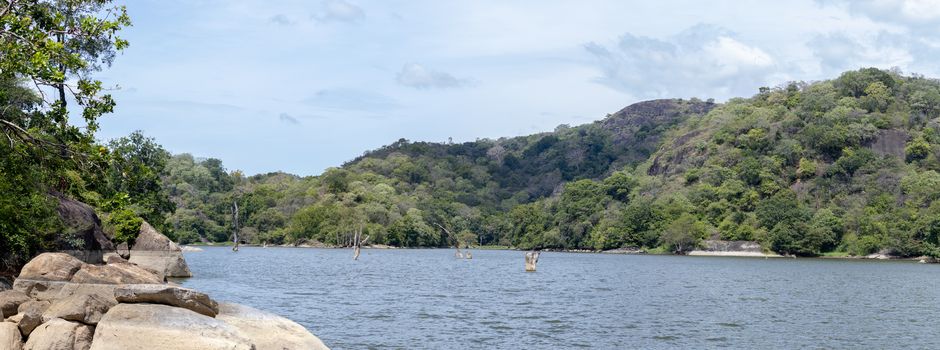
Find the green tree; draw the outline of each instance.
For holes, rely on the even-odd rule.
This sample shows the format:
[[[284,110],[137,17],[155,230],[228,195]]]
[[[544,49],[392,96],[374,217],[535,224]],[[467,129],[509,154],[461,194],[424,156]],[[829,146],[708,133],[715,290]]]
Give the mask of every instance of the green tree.
[[[707,226],[690,214],[686,213],[676,219],[666,227],[661,236],[661,244],[677,254],[684,254],[693,249],[697,246],[699,242],[707,236]]]
[[[128,45],[116,34],[131,23],[122,7],[111,7],[108,0],[63,0],[59,1],[7,1],[0,6],[0,104],[0,132],[3,136],[0,148],[0,229],[0,251],[5,252],[0,262],[0,273],[13,269],[37,252],[54,247],[56,226],[60,225],[54,213],[55,199],[49,197],[50,192],[84,191],[86,185],[82,177],[100,169],[100,165],[105,162],[104,150],[93,143],[99,117],[113,110],[114,102],[108,94],[103,94],[102,83],[94,78],[94,73],[111,63],[116,53]],[[69,124],[68,101],[75,101],[84,121],[84,125]],[[24,84],[38,89],[25,88]]]

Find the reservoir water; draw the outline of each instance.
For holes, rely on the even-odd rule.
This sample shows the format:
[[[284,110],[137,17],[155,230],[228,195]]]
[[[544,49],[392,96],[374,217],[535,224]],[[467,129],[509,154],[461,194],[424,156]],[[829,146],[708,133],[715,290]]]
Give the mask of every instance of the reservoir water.
[[[534,273],[525,273],[522,251],[473,250],[473,260],[455,260],[453,249],[364,249],[358,262],[352,259],[352,249],[270,248],[243,247],[238,253],[224,247],[207,247],[201,252],[185,253],[195,277],[182,281],[183,285],[209,293],[216,299],[241,303],[280,314],[305,326],[334,349],[428,348],[432,349],[681,348],[940,348],[940,265],[904,262],[810,259],[773,259],[589,254],[544,252]]]

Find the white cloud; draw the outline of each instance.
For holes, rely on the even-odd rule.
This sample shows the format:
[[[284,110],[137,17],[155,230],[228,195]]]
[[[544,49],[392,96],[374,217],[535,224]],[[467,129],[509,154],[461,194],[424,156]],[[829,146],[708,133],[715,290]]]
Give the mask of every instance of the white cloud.
[[[327,0],[322,3],[319,11],[313,14],[312,18],[317,21],[322,23],[334,21],[341,22],[355,22],[365,18],[365,12],[359,7],[353,4],[343,0]]]
[[[397,82],[402,85],[419,89],[438,88],[452,88],[464,86],[468,83],[463,79],[459,79],[448,73],[432,70],[416,63],[410,63],[404,65],[397,75]]]
[[[625,33],[616,44],[607,46],[593,42],[586,44],[585,48],[596,60],[596,66],[601,72],[598,82],[640,98],[687,97],[711,97],[724,98],[740,95],[750,95],[759,87],[767,83],[777,70],[774,58],[761,48],[747,44],[734,37],[732,33],[720,27],[700,24],[686,30],[671,38],[663,40]]]
[[[819,60],[820,65],[824,71],[837,72],[864,67],[877,67],[881,68],[900,67],[910,67],[915,59],[909,48],[910,42],[904,37],[884,32],[869,36],[851,35],[847,33],[839,32],[819,35],[810,40],[807,45]]]

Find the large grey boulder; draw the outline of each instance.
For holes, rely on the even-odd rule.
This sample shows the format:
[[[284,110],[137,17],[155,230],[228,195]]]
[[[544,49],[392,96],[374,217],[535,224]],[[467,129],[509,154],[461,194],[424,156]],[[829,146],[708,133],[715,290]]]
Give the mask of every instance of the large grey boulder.
[[[0,292],[0,318],[8,317],[17,314],[19,305],[31,300],[28,295],[20,291],[12,290],[9,290]]]
[[[329,349],[321,340],[312,334],[304,327],[290,320],[275,314],[242,305],[230,303],[220,303],[219,307],[220,311],[216,318],[234,327],[250,339],[258,349],[311,350]]]
[[[162,272],[165,277],[191,277],[192,274],[187,265],[179,246],[168,238],[154,229],[149,223],[143,222],[141,226],[140,232],[130,252],[130,262],[134,263],[146,268]]]
[[[105,265],[99,265],[85,264],[80,270],[76,272],[71,282],[77,283],[118,284],[145,284],[152,283],[156,284],[163,283],[163,279],[151,272],[141,267],[131,263],[113,263]]]
[[[90,326],[85,325],[60,319],[54,319],[39,326],[32,332],[23,348],[25,350],[86,350],[90,348],[94,333],[94,329]]]
[[[9,350],[22,350],[22,337],[15,323],[7,322],[0,322],[0,349]]]
[[[30,301],[20,305],[18,315],[19,319],[17,323],[19,330],[23,336],[29,336],[30,333],[43,322],[42,315],[48,308],[51,304],[49,301]]]
[[[106,236],[102,228],[101,222],[93,207],[87,204],[77,201],[59,193],[52,194],[58,201],[57,211],[66,229],[60,236],[75,238],[71,240],[63,240],[59,245],[59,250],[67,250],[78,253],[87,258],[86,262],[98,262],[101,252],[114,250],[114,246],[110,239]],[[73,242],[80,242],[77,246]]]
[[[207,295],[203,293],[191,289],[167,285],[129,285],[118,287],[114,292],[114,296],[117,301],[121,303],[151,303],[168,305],[188,309],[203,315],[214,317],[219,313],[219,305]]]
[[[85,263],[70,255],[63,253],[42,253],[31,260],[22,268],[17,279],[45,281],[69,281],[73,276]]]
[[[56,301],[42,314],[42,319],[45,323],[53,319],[60,318],[66,320],[79,322],[90,325],[97,324],[103,315],[113,306],[117,304],[113,298],[107,298],[94,294],[74,294],[70,296]]]
[[[152,304],[119,304],[111,309],[98,323],[91,350],[149,350],[153,349],[172,350],[192,349],[211,350],[247,350],[258,349],[234,327],[216,319],[185,309],[171,306]]]

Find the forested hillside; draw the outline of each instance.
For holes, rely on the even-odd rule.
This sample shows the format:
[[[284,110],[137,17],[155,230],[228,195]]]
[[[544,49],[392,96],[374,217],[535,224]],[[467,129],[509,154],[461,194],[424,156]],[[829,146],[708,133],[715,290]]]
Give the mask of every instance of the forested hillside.
[[[164,186],[178,208],[166,223],[181,241],[222,241],[231,236],[232,202],[239,203],[244,240],[257,243],[318,242],[341,245],[361,226],[374,243],[402,246],[447,246],[457,243],[496,244],[527,248],[607,249],[629,247],[686,251],[705,239],[756,240],[780,254],[814,255],[830,252],[859,255],[886,250],[898,255],[935,255],[940,231],[940,174],[940,81],[871,68],[847,72],[830,81],[785,84],[774,88],[761,88],[756,95],[719,104],[697,100],[660,100],[637,103],[594,123],[573,127],[562,125],[550,133],[456,144],[398,141],[311,178],[275,173],[245,177],[237,172],[227,172],[217,159],[200,160],[184,154],[172,157],[164,173]]]

